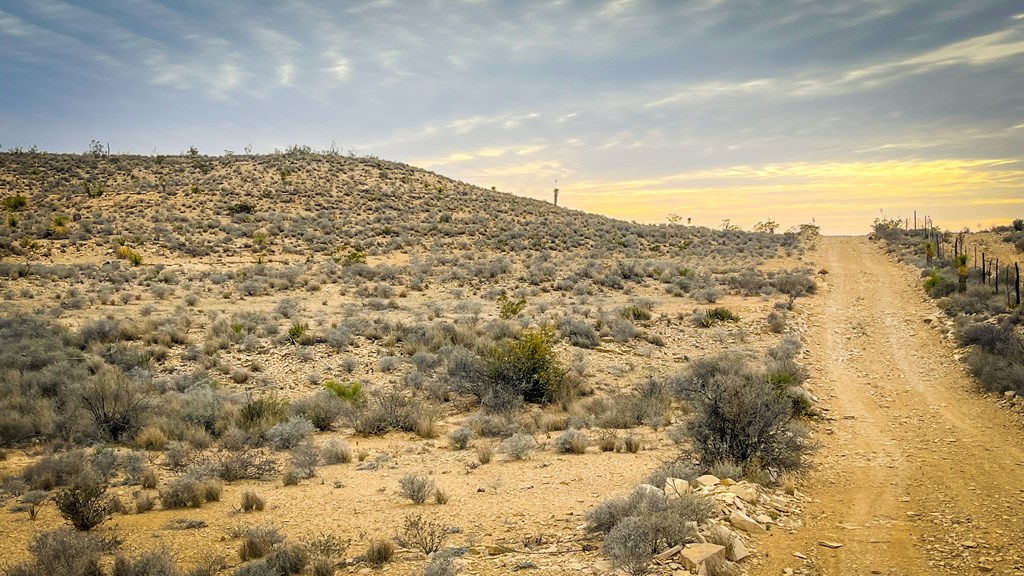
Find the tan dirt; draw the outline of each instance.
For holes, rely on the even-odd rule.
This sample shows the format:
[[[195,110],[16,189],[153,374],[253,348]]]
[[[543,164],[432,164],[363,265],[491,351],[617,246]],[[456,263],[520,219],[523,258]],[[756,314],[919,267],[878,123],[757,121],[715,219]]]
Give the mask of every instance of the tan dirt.
[[[831,415],[818,438],[820,446],[802,490],[813,500],[805,506],[804,527],[789,533],[776,530],[757,544],[767,556],[751,574],[778,575],[788,568],[799,574],[1024,574],[1024,451],[1020,427],[991,398],[980,395],[956,356],[957,352],[929,319],[936,310],[920,289],[918,272],[889,260],[878,246],[862,237],[822,237],[813,258],[824,271],[818,297],[803,302],[808,325],[805,340],[813,387]],[[843,545],[837,548],[824,547],[822,540]]]

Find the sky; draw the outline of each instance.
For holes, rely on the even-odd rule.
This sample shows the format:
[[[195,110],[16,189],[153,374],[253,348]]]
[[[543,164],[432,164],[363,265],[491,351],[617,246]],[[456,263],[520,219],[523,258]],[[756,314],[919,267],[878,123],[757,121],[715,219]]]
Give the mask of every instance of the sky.
[[[404,162],[485,187],[550,200],[557,179],[559,205],[638,222],[663,223],[673,214],[696,225],[719,227],[725,219],[746,229],[769,218],[785,228],[814,221],[828,234],[864,234],[875,217],[900,218],[929,215],[947,230],[1004,224],[1024,214],[1024,3],[1020,0],[621,0],[605,1],[417,0],[395,1],[125,0],[5,0],[0,3],[0,146],[83,153],[95,139],[117,152],[175,154],[194,146],[206,154],[268,152],[299,144]]]

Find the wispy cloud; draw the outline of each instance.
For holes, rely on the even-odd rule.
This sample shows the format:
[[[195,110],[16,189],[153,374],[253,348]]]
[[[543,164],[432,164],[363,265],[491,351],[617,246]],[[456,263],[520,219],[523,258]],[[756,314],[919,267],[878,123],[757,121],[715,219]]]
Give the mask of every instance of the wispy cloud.
[[[925,188],[944,206],[958,201],[1002,214],[1016,206],[1006,192],[1020,193],[1016,173],[997,161],[1018,157],[1024,146],[1024,19],[1015,0],[940,0],[740,3],[711,0],[620,0],[510,3],[478,0],[438,6],[428,2],[291,0],[259,5],[233,0],[210,3],[170,3],[148,0],[104,4],[62,0],[34,0],[0,7],[0,129],[6,144],[81,151],[92,138],[109,139],[116,150],[239,149],[252,142],[259,151],[289,143],[342,147],[427,166],[460,179],[546,199],[557,177],[566,202],[631,219],[655,219],[662,210],[683,212],[678,199],[699,195],[733,203],[737,213],[753,198],[762,206],[791,205],[809,211],[841,210],[857,204],[849,195],[895,206]]]

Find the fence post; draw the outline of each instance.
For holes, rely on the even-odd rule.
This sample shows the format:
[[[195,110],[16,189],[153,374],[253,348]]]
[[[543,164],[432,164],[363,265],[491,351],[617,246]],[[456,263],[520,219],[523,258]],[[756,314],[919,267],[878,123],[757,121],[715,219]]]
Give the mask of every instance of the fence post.
[[[1018,262],[1013,265],[1015,269],[1016,283],[1016,308],[1020,311],[1020,275]]]
[[[995,260],[995,267],[994,290],[997,295],[998,293],[998,275],[999,269],[998,262],[999,262],[997,257]]]
[[[982,283],[987,285],[986,266],[986,257],[984,251],[982,251],[981,266]]]

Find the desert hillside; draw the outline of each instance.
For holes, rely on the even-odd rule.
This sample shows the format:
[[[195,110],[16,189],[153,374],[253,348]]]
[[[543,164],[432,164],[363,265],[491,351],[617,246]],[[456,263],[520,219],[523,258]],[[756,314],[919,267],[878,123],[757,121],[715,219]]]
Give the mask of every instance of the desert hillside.
[[[2,565],[43,572],[58,549],[82,548],[78,561],[127,570],[162,559],[194,574],[330,573],[382,566],[385,573],[499,573],[535,567],[559,573],[621,569],[667,571],[714,568],[724,575],[761,561],[745,552],[767,524],[782,524],[800,501],[788,474],[803,464],[807,419],[819,414],[801,362],[802,302],[815,292],[815,272],[803,258],[815,237],[622,222],[482,188],[394,162],[294,150],[273,156],[159,157],[20,153],[0,155],[0,178],[6,221],[0,228],[0,321],[4,497]],[[706,557],[683,561],[683,545],[702,541]],[[646,552],[629,541],[638,532],[654,539]],[[120,541],[114,550],[91,535]]]

